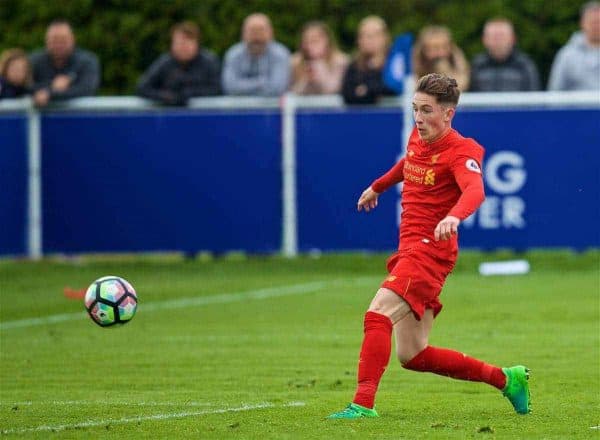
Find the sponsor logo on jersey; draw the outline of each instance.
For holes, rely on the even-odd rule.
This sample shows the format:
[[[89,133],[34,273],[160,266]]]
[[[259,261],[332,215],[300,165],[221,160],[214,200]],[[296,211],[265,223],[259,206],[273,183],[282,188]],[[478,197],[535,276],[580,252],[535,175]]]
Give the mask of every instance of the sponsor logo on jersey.
[[[435,174],[433,171],[433,169],[428,169],[425,175],[424,182],[425,185],[434,185],[435,183]]]
[[[396,280],[397,278],[397,277],[392,275],[388,277],[384,280],[388,282],[392,282]]]
[[[481,169],[478,164],[474,159],[468,159],[465,164],[466,168],[471,171],[481,174]]]

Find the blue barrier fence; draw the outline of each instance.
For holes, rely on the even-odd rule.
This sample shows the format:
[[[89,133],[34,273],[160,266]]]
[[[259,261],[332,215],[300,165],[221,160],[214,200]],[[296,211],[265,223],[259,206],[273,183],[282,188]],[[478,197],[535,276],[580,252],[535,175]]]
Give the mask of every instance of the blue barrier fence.
[[[26,219],[27,213],[27,178],[28,174],[27,161],[27,117],[11,115],[0,117],[0,210],[0,254],[22,255],[26,253],[27,235]]]
[[[44,253],[65,252],[197,250],[267,252],[280,251],[282,244],[282,118],[279,109],[239,111],[166,111],[115,113],[49,113],[42,116],[42,157],[43,247]],[[464,247],[493,248],[570,247],[580,249],[600,246],[600,233],[597,227],[600,216],[600,108],[583,109],[521,108],[494,110],[459,110],[454,126],[465,135],[477,139],[486,149],[485,172],[487,199],[483,207],[463,224],[460,240]],[[398,195],[393,189],[382,197],[378,209],[366,215],[355,211],[356,200],[365,187],[394,163],[401,151],[403,115],[400,108],[337,108],[325,110],[299,109],[295,115],[297,223],[298,249],[347,250],[351,249],[388,250],[396,247]],[[0,255],[25,254],[27,192],[26,117],[0,116],[0,183],[3,193],[0,209]]]

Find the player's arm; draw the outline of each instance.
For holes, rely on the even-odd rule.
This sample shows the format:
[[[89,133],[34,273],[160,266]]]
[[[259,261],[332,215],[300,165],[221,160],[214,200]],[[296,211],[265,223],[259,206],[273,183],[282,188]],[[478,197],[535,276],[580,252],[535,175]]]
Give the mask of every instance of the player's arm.
[[[439,222],[434,231],[434,238],[437,240],[446,240],[450,239],[452,235],[457,233],[460,222],[476,211],[483,202],[485,197],[481,168],[482,154],[476,159],[469,156],[459,156],[456,161],[452,169],[455,179],[461,191],[461,195],[458,201],[443,220]]]
[[[398,162],[387,172],[382,176],[375,180],[361,195],[357,203],[358,212],[363,209],[368,212],[376,207],[378,203],[378,196],[392,186],[403,181],[404,158],[403,158]]]

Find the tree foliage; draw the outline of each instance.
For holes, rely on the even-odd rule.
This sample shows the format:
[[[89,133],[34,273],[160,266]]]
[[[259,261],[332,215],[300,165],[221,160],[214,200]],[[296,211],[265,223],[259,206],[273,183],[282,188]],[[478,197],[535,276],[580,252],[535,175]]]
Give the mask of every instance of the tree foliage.
[[[71,21],[75,29],[78,44],[98,54],[102,63],[102,94],[131,94],[140,75],[159,54],[167,50],[169,42],[169,30],[174,23],[186,19],[196,20],[202,30],[204,46],[222,56],[227,48],[239,40],[241,23],[247,14],[258,11],[268,14],[273,22],[277,39],[293,50],[297,49],[299,28],[308,20],[321,19],[331,25],[342,49],[349,52],[353,50],[357,25],[364,16],[374,14],[382,16],[387,22],[393,35],[409,31],[416,34],[426,24],[444,24],[452,29],[457,44],[462,47],[469,59],[482,50],[480,34],[484,23],[490,17],[503,16],[513,20],[518,35],[520,47],[535,60],[545,81],[556,52],[578,28],[579,10],[584,1],[542,0],[272,0],[64,0],[54,2],[40,0],[0,0],[0,51],[10,47],[21,47],[29,51],[42,46],[46,27],[52,19],[65,18]]]

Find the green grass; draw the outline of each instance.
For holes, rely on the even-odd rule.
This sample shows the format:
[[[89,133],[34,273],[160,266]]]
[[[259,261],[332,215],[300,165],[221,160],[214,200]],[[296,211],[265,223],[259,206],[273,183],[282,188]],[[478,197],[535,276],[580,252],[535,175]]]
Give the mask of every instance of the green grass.
[[[433,438],[580,439],[599,438],[600,431],[589,428],[600,424],[600,340],[598,251],[575,255],[565,252],[536,252],[528,254],[533,270],[526,276],[483,278],[476,273],[477,263],[487,258],[512,258],[510,253],[491,256],[465,252],[442,294],[445,309],[436,320],[430,342],[434,345],[450,347],[502,366],[523,363],[532,369],[533,415],[517,416],[501,394],[489,386],[403,370],[393,356],[382,382],[376,405],[382,418],[353,421],[326,421],[324,417],[348,404],[353,394],[363,314],[383,275],[385,256],[353,254],[289,260],[273,257],[234,258],[181,261],[176,257],[126,257],[44,261],[39,263],[0,261],[0,428],[7,438],[145,438],[262,439],[311,438],[346,439]],[[140,305],[134,321],[119,329],[100,329],[82,314],[61,322],[6,328],[10,321],[82,311],[82,302],[65,299],[62,286],[83,287],[102,275],[118,274],[130,280],[139,293]],[[205,297],[224,294],[221,302],[176,307],[175,299]],[[259,297],[242,296],[240,292],[275,287]],[[269,296],[275,291],[286,295]]]

